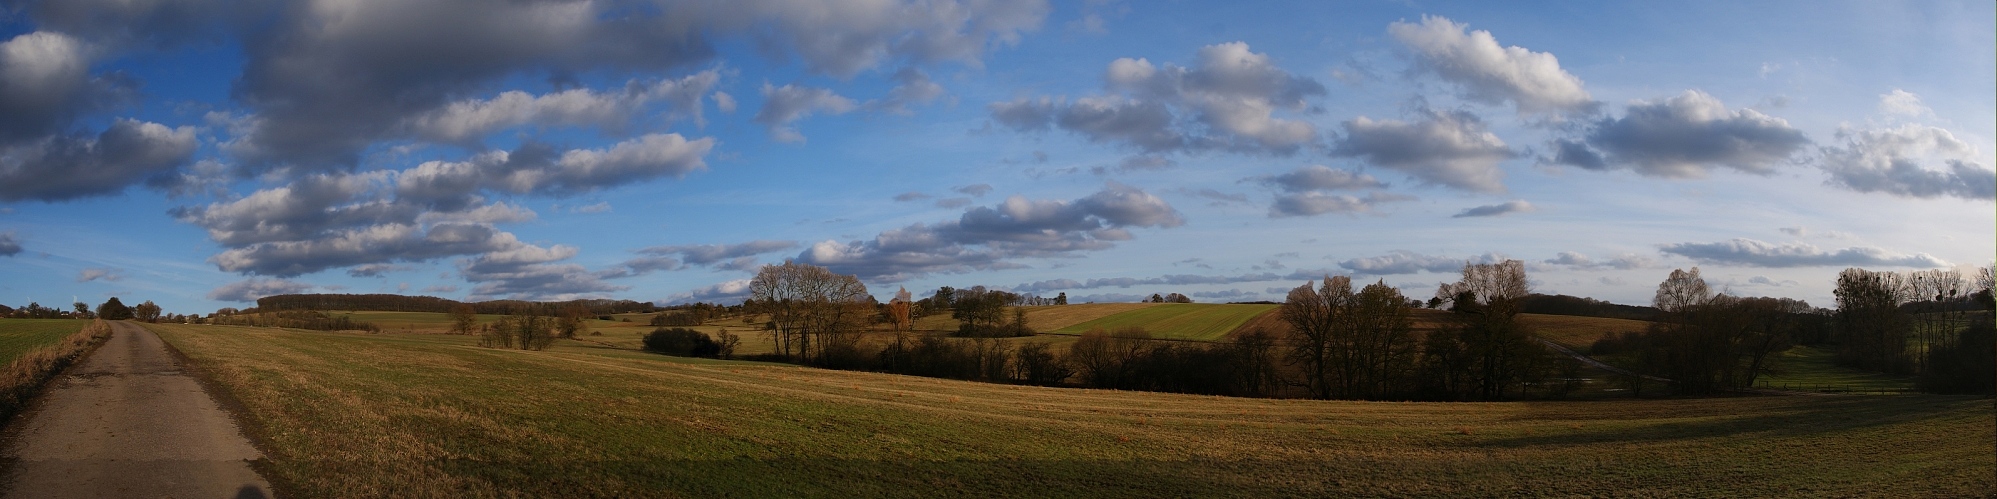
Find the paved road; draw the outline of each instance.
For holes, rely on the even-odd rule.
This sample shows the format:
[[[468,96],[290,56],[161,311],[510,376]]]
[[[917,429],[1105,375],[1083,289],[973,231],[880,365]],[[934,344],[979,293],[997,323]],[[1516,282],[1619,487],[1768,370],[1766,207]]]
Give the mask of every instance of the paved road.
[[[6,498],[164,497],[183,498],[269,498],[269,485],[247,465],[260,455],[221,408],[184,369],[158,336],[134,324],[114,322],[112,337],[95,352],[52,382],[34,406],[11,425],[4,454],[8,465]]]

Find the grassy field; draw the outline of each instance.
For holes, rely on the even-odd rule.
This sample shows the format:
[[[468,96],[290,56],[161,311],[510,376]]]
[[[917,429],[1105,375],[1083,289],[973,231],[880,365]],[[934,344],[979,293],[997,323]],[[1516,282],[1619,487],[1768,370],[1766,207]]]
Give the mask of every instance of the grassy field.
[[[1160,305],[1153,303],[1088,303],[1080,304],[1025,307],[1027,320],[1030,327],[1037,331],[1048,332],[1069,328],[1077,324],[1121,313],[1136,311]],[[919,331],[951,332],[957,330],[960,323],[946,312],[916,319],[913,329]],[[1009,314],[1005,320],[1010,320]]]
[[[482,349],[463,336],[333,333],[237,327],[150,325],[246,409],[245,428],[270,457],[259,468],[291,496],[650,496],[1002,496],[1006,497],[1627,495],[1632,496],[1960,496],[1988,491],[1997,465],[1988,446],[1996,435],[1988,399],[1932,396],[1830,397],[1751,397],[1695,400],[1503,403],[1393,403],[1239,399],[1131,392],[1024,387],[746,363],[669,358],[566,341],[544,353]]]
[[[1856,370],[1835,365],[1833,349],[1829,347],[1796,346],[1775,355],[1774,372],[1758,377],[1755,383],[1757,387],[1811,391],[1908,390],[1914,388],[1915,377]]]
[[[0,319],[0,366],[3,366],[24,354],[37,348],[52,345],[92,323],[88,320],[54,319]]]
[[[1608,334],[1629,331],[1641,332],[1646,330],[1650,323],[1645,321],[1609,318],[1538,314],[1521,314],[1520,319],[1524,326],[1538,336],[1571,348],[1579,352],[1586,353],[1595,341]]]
[[[1241,325],[1275,309],[1275,305],[1227,304],[1155,304],[1148,307],[1117,313],[1081,322],[1048,332],[1055,334],[1079,334],[1097,328],[1112,330],[1128,327],[1140,327],[1150,332],[1153,338],[1205,341],[1221,340]]]

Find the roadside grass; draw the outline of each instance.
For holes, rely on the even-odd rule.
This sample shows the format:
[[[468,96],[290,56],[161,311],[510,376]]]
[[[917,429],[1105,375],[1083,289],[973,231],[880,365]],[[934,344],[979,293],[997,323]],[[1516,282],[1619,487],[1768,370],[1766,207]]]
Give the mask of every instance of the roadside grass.
[[[259,467],[289,496],[603,497],[746,496],[882,497],[981,496],[1010,497],[1616,495],[1659,496],[1960,496],[1988,491],[1997,465],[1987,445],[1996,433],[1986,399],[1919,395],[1876,397],[1753,397],[1694,400],[1500,403],[1385,403],[1250,399],[1001,385],[749,363],[672,358],[565,341],[544,352],[482,349],[463,336],[335,333],[240,327],[148,324],[246,408],[245,428],[269,456]]]
[[[1818,347],[1798,345],[1775,355],[1773,372],[1757,377],[1756,387],[1805,391],[1902,391],[1914,389],[1916,377],[1890,374],[1858,370],[1835,365],[1835,351],[1830,347]]]
[[[1149,332],[1153,338],[1204,341],[1220,341],[1240,326],[1261,315],[1275,309],[1277,305],[1249,304],[1171,304],[1167,303],[1113,314],[1046,332],[1054,334],[1080,334],[1095,328],[1113,331],[1124,327],[1140,327]]]
[[[57,319],[7,319],[0,319],[0,365],[4,365],[35,349],[52,345],[92,324],[91,320]]]

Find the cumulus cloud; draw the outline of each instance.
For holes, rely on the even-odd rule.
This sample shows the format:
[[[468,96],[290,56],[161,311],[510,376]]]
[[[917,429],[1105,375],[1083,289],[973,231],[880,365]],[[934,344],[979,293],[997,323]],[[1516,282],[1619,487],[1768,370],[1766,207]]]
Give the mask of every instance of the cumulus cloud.
[[[1924,253],[1907,254],[1897,253],[1874,247],[1854,247],[1826,250],[1804,243],[1774,244],[1751,239],[1737,238],[1732,240],[1712,243],[1682,243],[1662,245],[1659,249],[1664,253],[1682,256],[1702,263],[1727,264],[1760,267],[1881,266],[1921,268],[1938,268],[1951,266],[1948,262]]]
[[[108,107],[131,95],[134,83],[118,75],[91,77],[89,68],[99,51],[86,42],[68,34],[50,31],[37,31],[18,35],[0,44],[0,143],[17,143],[36,140],[63,132],[81,115]]]
[[[699,302],[705,302],[729,305],[740,303],[750,297],[750,279],[736,279],[698,288],[684,293],[675,294],[665,299],[668,304],[681,304]]]
[[[1389,186],[1370,175],[1348,170],[1333,169],[1322,165],[1309,165],[1287,173],[1265,177],[1255,177],[1247,180],[1254,180],[1286,192],[1306,192],[1316,190],[1358,190],[1374,188],[1384,188]]]
[[[1414,200],[1415,197],[1388,193],[1374,192],[1362,197],[1313,191],[1279,195],[1271,205],[1269,216],[1275,218],[1298,216],[1312,216],[1330,213],[1357,213],[1370,212],[1377,206],[1384,203]]]
[[[363,278],[385,277],[388,273],[413,270],[416,268],[409,266],[379,263],[372,263],[355,266],[348,269],[347,273],[350,277]]]
[[[1881,193],[1914,198],[1952,197],[1975,200],[1997,200],[1997,172],[1976,162],[1977,150],[1973,145],[1957,139],[1948,130],[1929,126],[1909,124],[1895,128],[1870,130],[1840,130],[1838,136],[1844,147],[1821,147],[1821,167],[1830,177],[1828,184],[1858,192]]]
[[[115,194],[136,183],[156,179],[169,182],[177,169],[189,162],[198,145],[193,127],[170,128],[160,124],[119,118],[98,135],[55,135],[36,140],[0,147],[0,201],[40,200],[59,201],[91,196]]]
[[[1093,289],[1107,287],[1128,288],[1136,286],[1179,286],[1273,281],[1286,278],[1281,275],[1270,273],[1258,273],[1226,276],[1210,276],[1183,274],[1143,278],[1120,277],[1104,278],[1093,278],[1082,281],[1071,279],[1053,279],[1020,284],[1007,289],[1014,292],[1025,293],[1042,293],[1056,291]]]
[[[11,257],[23,251],[22,246],[18,237],[14,232],[0,232],[0,256],[6,256]]]
[[[567,196],[667,176],[679,176],[705,167],[702,157],[712,146],[712,139],[689,141],[675,134],[650,134],[598,149],[559,150],[531,144],[515,151],[488,151],[464,161],[430,161],[408,170],[306,175],[279,186],[259,190],[239,199],[172,210],[177,219],[206,229],[211,239],[229,248],[209,260],[225,271],[288,277],[339,267],[419,261],[513,250],[527,246],[493,225],[534,219],[533,211],[485,199],[487,193]]]
[[[858,105],[854,100],[839,95],[828,89],[799,86],[788,84],[778,88],[767,83],[762,86],[764,106],[752,120],[765,126],[774,140],[793,143],[803,142],[805,138],[794,128],[793,123],[817,112],[840,114],[854,110]]]
[[[295,165],[324,170],[353,165],[361,151],[382,140],[403,138],[409,129],[393,126],[445,107],[499,79],[522,74],[551,73],[559,77],[596,71],[658,71],[685,67],[715,58],[718,40],[745,37],[773,56],[799,59],[810,71],[845,78],[894,60],[916,65],[955,60],[975,66],[986,49],[1017,43],[1023,33],[1038,28],[1049,9],[1045,1],[995,2],[946,0],[931,2],[848,0],[820,2],[765,0],[679,2],[637,9],[620,2],[528,2],[492,3],[479,0],[426,0],[276,9],[244,25],[245,69],[237,80],[235,93],[258,117],[232,149],[251,167]],[[717,98],[717,106],[725,111],[734,100]]]
[[[503,92],[491,98],[459,100],[407,119],[406,124],[414,135],[422,139],[444,143],[477,144],[490,133],[524,125],[543,127],[574,126],[592,126],[602,129],[622,129],[652,102],[666,102],[671,106],[664,114],[671,116],[685,115],[704,127],[701,100],[720,82],[719,70],[710,69],[678,79],[662,79],[651,83],[629,82],[625,88],[612,91],[600,91],[584,88],[571,89],[539,95],[518,91]]]
[[[1404,172],[1425,183],[1476,192],[1493,193],[1504,192],[1503,175],[1497,163],[1519,155],[1488,130],[1480,119],[1466,112],[1439,112],[1424,110],[1420,121],[1374,120],[1362,116],[1341,123],[1346,133],[1337,139],[1333,151],[1335,155],[1361,158],[1369,164]]]
[[[263,297],[275,295],[303,293],[312,290],[315,286],[309,284],[280,279],[253,278],[218,287],[206,295],[207,299],[219,301],[236,302],[253,302]]]
[[[1569,251],[1558,253],[1555,258],[1544,260],[1543,264],[1565,266],[1577,269],[1613,269],[1624,270],[1653,267],[1656,263],[1651,257],[1630,253],[1622,253],[1607,261],[1597,261],[1584,254]]]
[[[628,290],[628,286],[615,285],[605,281],[603,276],[574,263],[556,263],[574,257],[579,250],[573,246],[557,245],[547,247],[520,244],[502,249],[459,260],[459,270],[465,280],[475,284],[469,295],[470,300],[509,299],[556,301],[602,297],[612,292]]]
[[[1520,114],[1592,113],[1597,104],[1583,88],[1583,81],[1561,68],[1556,57],[1549,53],[1535,52],[1517,46],[1501,47],[1489,31],[1469,31],[1466,24],[1456,23],[1444,17],[1424,15],[1420,23],[1394,22],[1387,29],[1394,38],[1412,50],[1419,70],[1431,73],[1457,86],[1465,99],[1495,105],[1511,102]]]
[[[1914,94],[1901,89],[1895,89],[1889,93],[1880,95],[1880,101],[1878,105],[1879,112],[1891,116],[1920,117],[1933,115],[1933,110],[1922,103],[1918,96]]]
[[[930,80],[926,73],[912,67],[906,67],[897,71],[891,78],[896,84],[883,99],[868,102],[865,107],[871,111],[905,115],[913,114],[912,106],[933,102],[945,94],[944,88]]]
[[[994,123],[1025,133],[1059,128],[1099,143],[1117,144],[1150,153],[1216,150],[1288,156],[1317,142],[1317,130],[1309,122],[1276,117],[1276,111],[1300,112],[1308,108],[1307,98],[1325,95],[1325,89],[1318,81],[1278,68],[1267,55],[1253,52],[1246,43],[1237,42],[1206,46],[1197,51],[1193,67],[1170,64],[1156,65],[1146,59],[1123,58],[1110,62],[1105,75],[1106,86],[1117,94],[1081,97],[1070,101],[1064,98],[1040,97],[993,103],[988,108]]]
[[[953,187],[952,191],[975,197],[981,197],[989,192],[994,188],[990,185],[981,183],[969,185]]]
[[[800,245],[794,241],[772,240],[757,240],[735,244],[658,246],[646,248],[637,251],[642,254],[658,256],[676,256],[687,264],[704,266],[713,265],[740,258],[793,249]]]
[[[1338,263],[1339,267],[1357,274],[1368,275],[1382,275],[1411,274],[1420,272],[1443,273],[1453,273],[1461,271],[1466,263],[1494,263],[1504,261],[1503,257],[1492,253],[1488,253],[1467,259],[1460,259],[1427,255],[1406,251],[1397,250],[1385,255],[1351,259]]]
[[[1166,228],[1184,225],[1184,217],[1163,200],[1136,188],[1111,182],[1101,191],[1076,200],[1033,200],[1015,195],[996,205],[969,208],[956,220],[929,224],[919,223],[882,232],[872,239],[846,242],[824,241],[811,245],[797,256],[796,261],[829,267],[838,273],[855,274],[869,281],[892,282],[932,273],[951,273],[1019,267],[1014,259],[1066,256],[1113,247],[1115,242],[1132,239],[1131,228]]]
[[[114,269],[100,268],[87,268],[80,271],[76,279],[77,282],[87,282],[101,280],[109,282],[121,280],[124,276]]]
[[[1530,203],[1522,200],[1513,200],[1504,203],[1478,206],[1466,209],[1452,216],[1454,218],[1487,217],[1500,216],[1513,213],[1521,213],[1533,211],[1537,209]]]
[[[464,161],[431,161],[395,174],[396,192],[402,197],[435,201],[460,199],[483,190],[520,194],[570,195],[664,177],[678,178],[707,167],[704,159],[716,142],[711,138],[688,140],[676,133],[646,135],[617,143],[605,149],[577,149],[558,151],[546,145],[528,144],[514,151],[491,151],[478,154]]]
[[[1557,139],[1553,144],[1554,156],[1547,161],[1595,170],[1628,168],[1642,175],[1667,178],[1699,178],[1720,167],[1755,174],[1771,174],[1811,142],[1782,118],[1768,116],[1751,109],[1728,110],[1717,98],[1693,89],[1684,93],[1661,101],[1633,101],[1622,118],[1606,117],[1589,124],[1582,140]]]

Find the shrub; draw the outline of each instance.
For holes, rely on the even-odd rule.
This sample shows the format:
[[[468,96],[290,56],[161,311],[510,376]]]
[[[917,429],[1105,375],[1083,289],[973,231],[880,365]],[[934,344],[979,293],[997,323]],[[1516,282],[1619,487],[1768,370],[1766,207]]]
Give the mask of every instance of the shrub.
[[[719,354],[722,347],[706,334],[692,329],[674,327],[676,328],[659,328],[647,334],[643,339],[643,348],[647,351],[677,356],[716,358]]]

